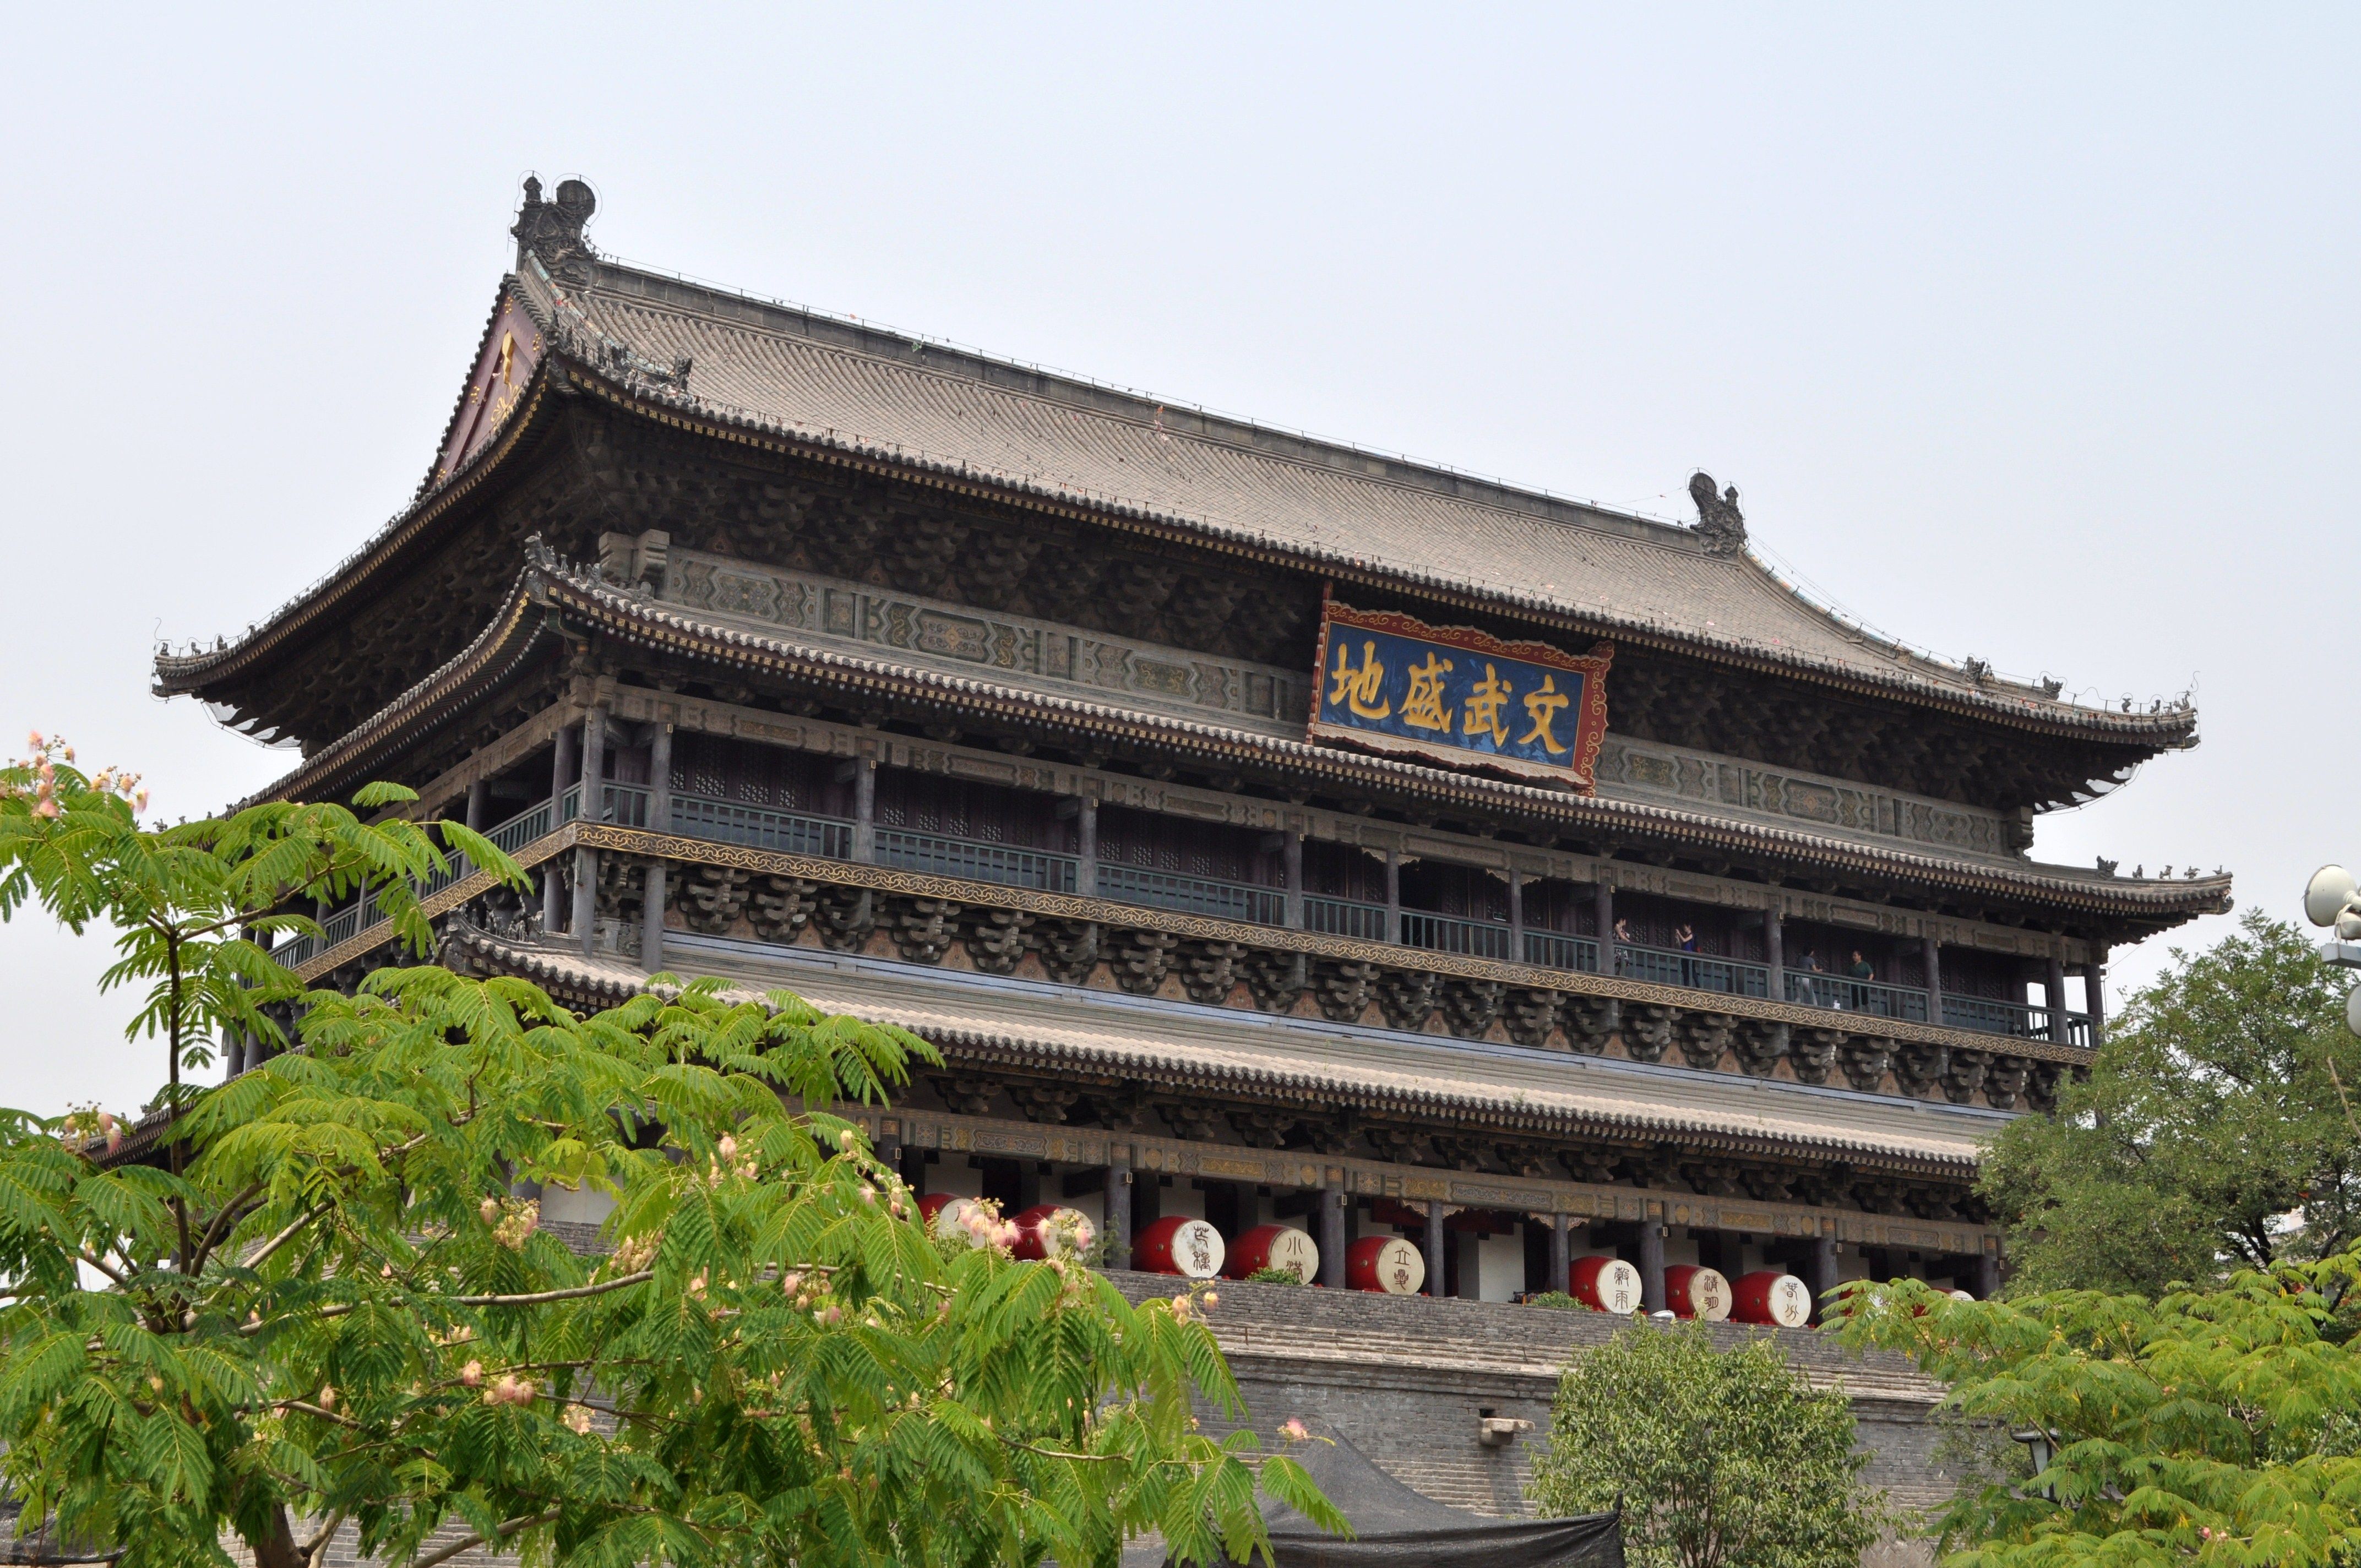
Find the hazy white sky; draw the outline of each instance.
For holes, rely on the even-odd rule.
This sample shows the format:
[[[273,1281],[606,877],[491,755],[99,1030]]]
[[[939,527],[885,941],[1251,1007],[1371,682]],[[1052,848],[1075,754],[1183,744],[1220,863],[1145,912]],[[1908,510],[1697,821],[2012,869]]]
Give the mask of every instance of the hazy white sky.
[[[2139,703],[2196,687],[2203,747],[2155,762],[2118,797],[2042,825],[2037,856],[2235,870],[2241,899],[2288,915],[2316,862],[2360,856],[2353,685],[2356,383],[2359,11],[2166,7],[1408,9],[610,7],[33,7],[16,16],[0,80],[8,373],[0,381],[8,606],[0,631],[0,751],[36,725],[148,774],[167,814],[203,813],[268,781],[288,762],[147,693],[153,641],[235,632],[320,575],[401,507],[427,466],[504,265],[518,180],[582,173],[602,196],[591,237],[610,253],[1234,411],[1674,518],[1694,466],[1741,488],[1755,543],[1859,616],[1907,640]],[[120,1039],[126,1003],[93,993],[104,950],[19,919],[0,933],[0,1104],[138,1103],[161,1075],[160,1051]],[[2119,988],[2163,961],[2155,942],[2119,957]]]

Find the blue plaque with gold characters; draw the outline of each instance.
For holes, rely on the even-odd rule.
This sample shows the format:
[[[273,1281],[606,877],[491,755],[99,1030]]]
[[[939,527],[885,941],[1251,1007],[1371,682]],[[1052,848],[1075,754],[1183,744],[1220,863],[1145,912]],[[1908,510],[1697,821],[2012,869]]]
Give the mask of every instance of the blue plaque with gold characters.
[[[1589,795],[1606,724],[1605,681],[1613,649],[1603,641],[1580,657],[1536,641],[1507,641],[1470,628],[1434,628],[1402,613],[1357,610],[1331,600],[1324,604],[1310,738],[1418,758],[1451,767],[1496,770]]]

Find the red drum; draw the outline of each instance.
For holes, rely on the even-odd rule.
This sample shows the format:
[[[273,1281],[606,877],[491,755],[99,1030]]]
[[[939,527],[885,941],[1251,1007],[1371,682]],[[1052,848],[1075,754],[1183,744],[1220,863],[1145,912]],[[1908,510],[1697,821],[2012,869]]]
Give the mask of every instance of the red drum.
[[[1151,1223],[1137,1235],[1131,1264],[1136,1270],[1172,1275],[1196,1279],[1210,1278],[1220,1272],[1226,1249],[1218,1230],[1203,1220],[1169,1215]]]
[[[1374,1235],[1360,1238],[1349,1245],[1346,1255],[1346,1281],[1350,1289],[1403,1295],[1417,1294],[1424,1282],[1425,1267],[1422,1252],[1403,1238]]]
[[[1037,1261],[1072,1255],[1087,1248],[1095,1233],[1095,1226],[1082,1212],[1060,1205],[1043,1204],[1022,1212],[1014,1218],[1019,1234],[1011,1253],[1014,1258]]]
[[[1642,1309],[1642,1283],[1638,1269],[1627,1262],[1609,1256],[1587,1256],[1574,1260],[1570,1266],[1567,1293],[1594,1310],[1626,1317],[1638,1312]]]
[[[1801,1329],[1809,1323],[1813,1308],[1812,1291],[1803,1279],[1777,1268],[1750,1272],[1730,1284],[1731,1317],[1741,1322]]]
[[[1223,1275],[1235,1279],[1244,1279],[1260,1268],[1281,1268],[1294,1272],[1305,1285],[1317,1279],[1320,1256],[1317,1245],[1305,1231],[1279,1224],[1264,1224],[1246,1231],[1227,1250],[1226,1261],[1222,1265]]]
[[[986,1245],[985,1241],[966,1230],[965,1222],[968,1214],[975,1206],[975,1200],[947,1193],[928,1193],[918,1198],[918,1212],[930,1234],[942,1238],[965,1237],[974,1247]]]
[[[1666,1303],[1677,1317],[1714,1322],[1728,1321],[1731,1310],[1731,1291],[1727,1278],[1716,1270],[1691,1265],[1674,1265],[1665,1269]]]

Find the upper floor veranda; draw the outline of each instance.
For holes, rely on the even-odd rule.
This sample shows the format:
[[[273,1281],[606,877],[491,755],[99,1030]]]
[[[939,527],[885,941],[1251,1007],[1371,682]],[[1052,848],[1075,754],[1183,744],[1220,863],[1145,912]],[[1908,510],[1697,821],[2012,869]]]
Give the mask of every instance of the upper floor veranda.
[[[605,677],[423,782],[427,806],[468,820],[537,869],[542,893],[527,915],[541,932],[661,967],[665,929],[859,945],[889,938],[925,963],[961,949],[977,968],[1026,958],[1054,978],[1062,940],[1101,960],[1132,939],[1151,987],[1170,976],[1192,998],[1315,1008],[1320,1015],[1583,1050],[2004,1108],[2045,1103],[2059,1074],[2085,1060],[2103,1022],[2084,1003],[2105,948],[2074,938],[1612,852],[1586,852],[1467,829],[1122,768],[1106,759],[1058,760],[945,729],[928,737]],[[325,940],[291,955],[324,973],[369,948],[373,909],[328,910]]]

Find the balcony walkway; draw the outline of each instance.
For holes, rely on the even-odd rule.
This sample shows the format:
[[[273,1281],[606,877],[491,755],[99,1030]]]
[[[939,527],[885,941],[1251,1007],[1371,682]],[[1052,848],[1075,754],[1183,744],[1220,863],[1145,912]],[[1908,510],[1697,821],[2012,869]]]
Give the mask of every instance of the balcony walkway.
[[[1699,952],[1612,943],[1613,973],[1620,977],[1702,992],[1789,1003],[1856,1018],[1903,1022],[2085,1048],[2092,1044],[2088,1014],[1992,998],[1945,993],[1932,1020],[1927,991],[1811,970],[1784,969]],[[1286,889],[1184,876],[1102,860],[1090,869],[1076,856],[879,826],[870,863],[958,879],[1057,894],[1082,894],[1126,904],[1283,928],[1294,926]],[[1589,973],[1602,973],[1600,944],[1594,938],[1308,894],[1301,898],[1301,929],[1450,955]],[[652,794],[646,787],[609,783],[597,821],[719,843],[849,861],[856,861],[856,825],[848,819],[765,809],[679,792],[669,796],[669,821],[652,824]],[[502,822],[486,836],[511,853],[583,816],[578,784]],[[348,939],[375,922],[378,913],[370,900],[326,916],[322,939],[301,938],[284,960],[293,965]],[[421,887],[422,897],[452,884],[472,871],[464,856],[453,856],[451,871]]]

